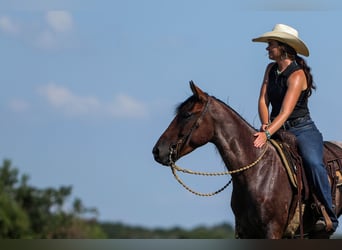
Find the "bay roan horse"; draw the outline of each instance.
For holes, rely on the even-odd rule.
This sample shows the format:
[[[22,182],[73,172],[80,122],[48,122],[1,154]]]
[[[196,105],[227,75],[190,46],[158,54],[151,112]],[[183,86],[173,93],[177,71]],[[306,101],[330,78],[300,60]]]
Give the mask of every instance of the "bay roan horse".
[[[205,93],[191,81],[190,85],[193,95],[181,104],[177,109],[176,115],[166,130],[159,139],[153,149],[154,159],[161,164],[169,166],[183,156],[204,145],[209,142],[213,143],[217,148],[225,164],[229,171],[237,170],[254,162],[262,155],[261,159],[251,168],[232,175],[233,188],[231,200],[231,205],[235,218],[235,233],[237,238],[260,238],[277,239],[286,237],[286,230],[292,218],[294,213],[290,211],[293,204],[296,190],[292,187],[282,161],[275,148],[268,142],[264,148],[258,149],[253,146],[255,129],[230,107],[221,101]],[[304,226],[302,231],[309,238],[315,238],[314,234],[309,233],[316,220],[310,214],[313,209],[309,206],[305,206],[303,220]],[[342,196],[338,187],[335,195],[338,199],[336,210],[337,215],[341,215]],[[305,216],[306,212],[310,216]]]

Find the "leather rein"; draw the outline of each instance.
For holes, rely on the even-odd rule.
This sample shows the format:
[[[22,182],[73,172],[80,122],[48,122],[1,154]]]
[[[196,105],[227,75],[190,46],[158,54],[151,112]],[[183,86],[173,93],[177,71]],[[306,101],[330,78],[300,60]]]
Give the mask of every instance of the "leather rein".
[[[204,172],[194,171],[182,168],[176,165],[174,159],[178,159],[179,151],[183,149],[183,148],[190,139],[193,131],[199,127],[201,122],[209,107],[211,98],[208,95],[208,100],[205,105],[199,116],[189,130],[187,134],[181,137],[175,144],[171,144],[169,150],[169,165],[175,178],[185,189],[194,194],[200,196],[207,196],[207,197],[215,195],[221,192],[227,188],[232,182],[232,178],[221,188],[214,192],[208,193],[203,193],[197,192],[188,187],[179,177],[176,172],[179,171],[188,174],[206,176],[215,176],[230,175],[245,171],[251,168],[257,164],[262,159],[266,152],[268,148],[268,141],[263,151],[257,159],[252,163],[237,169],[229,171],[219,172]]]

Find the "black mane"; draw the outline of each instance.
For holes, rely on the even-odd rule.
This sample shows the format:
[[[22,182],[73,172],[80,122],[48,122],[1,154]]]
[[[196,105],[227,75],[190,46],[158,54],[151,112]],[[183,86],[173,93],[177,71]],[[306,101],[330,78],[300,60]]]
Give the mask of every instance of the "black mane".
[[[177,115],[181,113],[182,111],[191,110],[193,107],[195,103],[199,101],[197,97],[198,96],[193,95],[189,97],[183,102],[178,105],[177,106],[175,110],[175,115]],[[236,115],[242,119],[245,122],[252,128],[255,130],[257,129],[254,127],[248,122],[237,112],[226,103],[219,99],[214,96],[210,96],[210,97],[214,99],[223,105],[230,110]],[[206,92],[205,94],[209,96],[208,94]]]

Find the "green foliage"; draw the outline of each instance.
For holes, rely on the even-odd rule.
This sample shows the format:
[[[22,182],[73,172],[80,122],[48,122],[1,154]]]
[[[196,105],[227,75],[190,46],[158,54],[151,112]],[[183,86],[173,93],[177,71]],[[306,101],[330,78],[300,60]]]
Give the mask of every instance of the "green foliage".
[[[5,193],[1,192],[0,195],[0,238],[21,238],[26,236],[29,230],[29,220],[27,215],[23,209]]]
[[[175,227],[170,229],[163,229],[159,228],[155,229],[149,229],[137,226],[129,226],[119,223],[100,223],[103,230],[108,236],[108,238],[115,239],[221,239],[234,238],[234,230],[231,225],[225,223],[212,227],[208,227],[200,226],[190,230],[186,230],[179,227]]]
[[[23,175],[19,182],[18,170],[11,167],[11,162],[8,160],[4,160],[3,165],[0,169],[0,238],[61,238],[104,238],[107,236],[97,224],[95,219],[87,220],[80,218],[84,215],[89,213],[98,215],[96,209],[84,207],[80,199],[75,198],[71,211],[64,211],[66,201],[71,194],[72,190],[71,186],[63,186],[57,189],[51,188],[41,189],[28,185],[28,175]]]

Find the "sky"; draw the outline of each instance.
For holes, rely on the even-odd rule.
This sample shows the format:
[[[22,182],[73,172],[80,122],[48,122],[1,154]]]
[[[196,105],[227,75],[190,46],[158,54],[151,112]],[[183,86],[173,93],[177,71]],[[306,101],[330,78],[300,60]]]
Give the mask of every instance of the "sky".
[[[191,79],[203,90],[227,103],[255,127],[259,127],[257,103],[262,77],[269,60],[263,43],[252,43],[251,39],[271,30],[275,24],[282,23],[294,26],[310,49],[310,55],[306,60],[312,71],[317,88],[310,99],[310,108],[313,119],[326,140],[342,141],[342,118],[339,114],[342,86],[340,79],[342,34],[339,27],[342,20],[342,6],[340,1],[286,1],[264,0],[260,1],[188,0],[103,0],[99,1],[63,0],[32,1],[0,0],[0,118],[0,160],[9,159],[21,174],[29,174],[31,184],[41,188],[68,185],[73,187],[73,196],[80,198],[86,207],[96,207],[99,213],[98,220],[150,227],[179,227],[190,228],[201,225],[210,226],[223,223],[234,223],[234,217],[230,207],[231,187],[214,197],[197,197],[179,185],[168,168],[155,163],[151,149],[173,118],[175,107],[192,94],[188,83]],[[214,146],[209,143],[176,162],[181,167],[203,171],[224,171],[224,165]],[[216,191],[230,180],[230,176],[218,177],[187,176],[180,174],[185,183],[197,191],[204,192]]]

